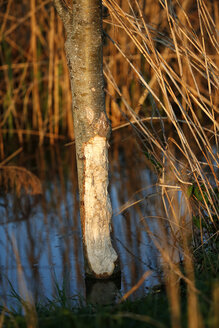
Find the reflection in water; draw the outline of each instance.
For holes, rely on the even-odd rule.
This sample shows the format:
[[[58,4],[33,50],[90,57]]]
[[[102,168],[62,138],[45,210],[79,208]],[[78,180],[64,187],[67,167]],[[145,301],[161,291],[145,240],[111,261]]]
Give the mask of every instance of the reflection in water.
[[[34,152],[24,152],[19,155],[16,165],[25,167],[38,176],[42,184],[43,191],[41,195],[31,195],[22,190],[20,196],[13,190],[6,193],[1,190],[0,205],[0,295],[5,303],[11,303],[10,293],[12,285],[17,292],[22,295],[23,291],[20,287],[23,283],[19,274],[19,260],[21,265],[27,286],[36,301],[54,297],[57,292],[56,287],[64,288],[68,296],[75,296],[75,298],[85,298],[85,279],[77,187],[76,165],[73,147],[56,146],[49,148],[36,148]],[[152,240],[152,236],[162,237],[162,233],[159,229],[159,220],[165,218],[165,210],[162,202],[162,198],[156,187],[157,177],[153,170],[152,164],[147,160],[131,133],[114,133],[110,150],[110,191],[114,213],[113,218],[113,241],[120,257],[121,273],[121,295],[127,292],[141,278],[145,271],[152,270],[153,272],[136,292],[131,297],[139,297],[144,296],[148,288],[159,283],[159,270],[157,249]],[[151,235],[146,233],[145,222],[150,230]],[[15,259],[16,248],[18,249],[19,258]],[[120,214],[120,209],[125,203],[126,207]],[[136,203],[132,207],[127,205],[127,204]]]
[[[55,282],[61,285],[64,280],[67,293],[76,294],[80,293],[83,297],[84,292],[83,267],[83,262],[77,193],[77,185],[75,161],[72,150],[66,149],[61,153],[60,149],[64,147],[56,147],[45,150],[41,147],[30,157],[21,156],[18,165],[30,165],[34,169],[34,173],[39,177],[43,187],[43,194],[34,196],[28,195],[24,192],[19,196],[11,192],[1,197],[1,206],[0,210],[1,224],[0,228],[1,248],[1,255],[0,259],[1,271],[1,292],[5,298],[10,289],[9,281],[16,290],[22,293],[19,289],[19,279],[16,260],[14,256],[13,241],[15,241],[18,249],[26,282],[28,287],[32,292],[35,299],[41,299],[43,296],[50,297],[55,294]]]

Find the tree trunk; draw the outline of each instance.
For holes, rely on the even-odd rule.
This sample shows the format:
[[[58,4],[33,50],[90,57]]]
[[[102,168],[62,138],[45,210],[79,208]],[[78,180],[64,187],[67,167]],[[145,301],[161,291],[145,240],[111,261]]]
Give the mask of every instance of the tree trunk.
[[[80,208],[84,247],[85,255],[90,272],[98,278],[107,278],[114,272],[115,264],[117,257],[116,253],[111,244],[110,231],[110,222],[112,214],[111,204],[108,192],[108,141],[111,128],[105,112],[104,86],[102,56],[102,0],[72,0],[72,7],[65,6],[62,0],[54,0],[55,6],[64,24],[66,31],[66,37],[65,48],[70,75],[73,105],[74,130],[75,136],[80,202]]]

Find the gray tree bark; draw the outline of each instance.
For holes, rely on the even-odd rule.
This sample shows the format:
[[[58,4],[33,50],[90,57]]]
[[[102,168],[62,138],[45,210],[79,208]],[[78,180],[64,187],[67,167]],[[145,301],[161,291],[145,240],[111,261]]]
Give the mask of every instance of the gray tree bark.
[[[110,232],[110,222],[112,214],[111,204],[108,192],[108,142],[111,128],[105,112],[104,84],[103,75],[102,40],[102,0],[72,0],[72,6],[66,6],[62,0],[54,0],[55,7],[63,22],[66,32],[66,37],[65,48],[69,69],[71,84],[73,107],[74,130],[75,136],[78,177],[79,184],[80,204],[80,208],[84,247],[85,255],[90,272],[97,278],[106,278],[114,273],[115,263],[117,259],[117,255],[111,243]]]

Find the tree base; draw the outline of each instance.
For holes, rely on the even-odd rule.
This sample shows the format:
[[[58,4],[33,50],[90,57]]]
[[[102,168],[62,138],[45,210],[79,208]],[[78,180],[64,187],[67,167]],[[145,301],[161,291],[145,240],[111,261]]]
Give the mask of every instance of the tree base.
[[[121,272],[119,268],[119,265],[116,266],[117,270],[117,271],[114,272],[110,278],[100,280],[88,274],[86,274],[85,282],[86,288],[86,299],[87,303],[105,305],[115,304],[118,298],[121,288]]]

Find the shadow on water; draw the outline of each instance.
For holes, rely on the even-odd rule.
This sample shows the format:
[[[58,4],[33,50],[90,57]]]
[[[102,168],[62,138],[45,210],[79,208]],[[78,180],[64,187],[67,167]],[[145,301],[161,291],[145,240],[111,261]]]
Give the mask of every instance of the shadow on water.
[[[24,284],[31,293],[35,301],[42,301],[47,298],[51,299],[59,293],[60,289],[64,289],[67,296],[72,298],[76,301],[86,298],[93,302],[98,298],[101,303],[112,301],[112,295],[124,295],[139,281],[144,273],[149,270],[152,272],[131,297],[136,298],[144,296],[149,288],[160,283],[160,268],[158,251],[153,242],[150,234],[146,233],[145,222],[147,227],[154,236],[162,238],[162,233],[159,229],[158,221],[166,217],[161,195],[156,186],[158,178],[152,163],[147,158],[130,131],[125,129],[113,134],[110,152],[110,192],[113,206],[112,233],[113,241],[119,255],[121,270],[121,277],[115,286],[110,280],[106,288],[106,282],[100,283],[93,289],[90,281],[85,288],[85,277],[79,209],[75,155],[74,146],[56,145],[52,147],[41,147],[29,146],[13,160],[13,164],[28,169],[39,178],[42,186],[42,193],[32,195],[22,188],[19,195],[14,188],[9,188],[7,192],[2,187],[0,197],[0,295],[4,303],[9,304],[13,303],[10,295],[12,286],[17,293],[24,297]],[[111,291],[111,298],[102,299],[107,287]],[[173,256],[179,261],[178,251],[173,251]]]

